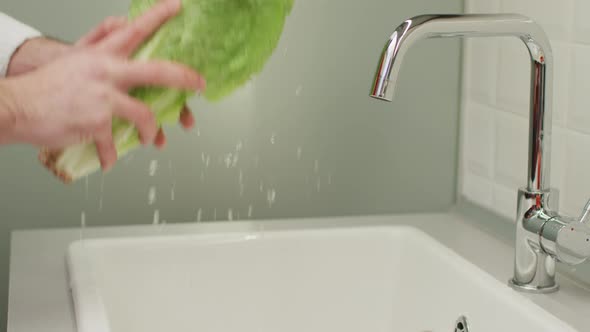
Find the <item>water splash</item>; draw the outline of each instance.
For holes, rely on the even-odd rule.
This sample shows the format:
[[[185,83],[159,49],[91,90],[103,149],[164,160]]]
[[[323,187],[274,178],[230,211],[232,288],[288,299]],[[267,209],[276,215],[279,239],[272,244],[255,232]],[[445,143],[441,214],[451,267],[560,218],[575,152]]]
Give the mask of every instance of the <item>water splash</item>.
[[[159,210],[155,210],[154,212],[153,221],[153,225],[157,225],[160,224],[160,215]]]
[[[156,188],[153,186],[149,188],[148,193],[148,205],[153,205],[156,201],[157,195]]]
[[[148,172],[149,170],[149,175],[150,177],[154,177],[156,174],[159,167],[158,161],[156,160],[151,160],[150,162]]]
[[[248,211],[247,216],[248,218],[252,218],[253,214],[253,206],[252,204],[248,206]]]
[[[234,219],[233,213],[233,209],[229,208],[231,209],[228,209],[227,215],[228,221],[233,221]]]
[[[270,209],[275,204],[276,200],[276,190],[274,189],[268,189],[267,192],[267,201]]]
[[[202,208],[199,208],[198,212],[197,213],[197,222],[201,222],[202,220]]]
[[[302,158],[302,151],[303,153],[302,147],[298,147],[297,150],[297,160],[301,160]]]

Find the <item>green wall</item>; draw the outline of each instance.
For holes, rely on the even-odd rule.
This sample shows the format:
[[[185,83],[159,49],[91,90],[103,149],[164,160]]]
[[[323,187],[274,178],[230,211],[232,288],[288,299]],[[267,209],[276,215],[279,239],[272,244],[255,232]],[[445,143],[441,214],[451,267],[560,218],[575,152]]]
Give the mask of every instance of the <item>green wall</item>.
[[[235,95],[216,105],[198,99],[191,102],[199,128],[188,134],[177,128],[169,128],[169,147],[163,152],[147,149],[138,151],[122,162],[104,178],[99,175],[69,186],[61,185],[38,165],[35,150],[25,146],[0,147],[0,297],[4,312],[8,269],[9,232],[15,228],[80,227],[82,210],[88,225],[143,224],[153,223],[155,209],[167,223],[195,221],[200,212],[202,220],[227,220],[229,208],[234,218],[246,218],[251,206],[252,218],[272,218],[347,215],[443,210],[454,203],[456,183],[460,64],[460,43],[453,40],[431,40],[420,44],[410,51],[402,71],[396,99],[392,104],[370,100],[368,93],[380,50],[395,26],[407,17],[423,13],[454,13],[462,11],[462,0],[431,1],[427,0],[297,0],[280,45],[263,73]],[[0,9],[56,37],[72,41],[108,15],[125,13],[127,1],[105,0],[3,0]],[[151,206],[147,200],[151,186],[156,190],[156,202]],[[148,173],[151,160],[157,161],[159,167],[154,177]],[[225,166],[226,157],[232,165],[237,151],[236,165]],[[210,159],[209,166],[201,158]]]

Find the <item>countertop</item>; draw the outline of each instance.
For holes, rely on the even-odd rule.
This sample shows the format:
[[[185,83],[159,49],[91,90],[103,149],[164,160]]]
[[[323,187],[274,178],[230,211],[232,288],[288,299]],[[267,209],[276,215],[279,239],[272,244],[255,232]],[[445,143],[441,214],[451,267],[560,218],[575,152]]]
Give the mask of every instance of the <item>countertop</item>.
[[[32,230],[13,232],[11,247],[8,325],[8,332],[76,332],[75,321],[66,276],[65,253],[71,243],[82,238],[131,237],[150,235],[166,235],[229,232],[259,232],[267,230],[348,227],[361,227],[369,225],[411,225],[426,232],[505,284],[512,275],[513,257],[513,246],[509,241],[483,227],[480,221],[465,213],[454,209],[446,213],[327,218],[201,223],[90,228],[80,229]],[[590,331],[590,290],[560,274],[559,279],[561,290],[555,294],[545,295],[523,295],[580,331]]]

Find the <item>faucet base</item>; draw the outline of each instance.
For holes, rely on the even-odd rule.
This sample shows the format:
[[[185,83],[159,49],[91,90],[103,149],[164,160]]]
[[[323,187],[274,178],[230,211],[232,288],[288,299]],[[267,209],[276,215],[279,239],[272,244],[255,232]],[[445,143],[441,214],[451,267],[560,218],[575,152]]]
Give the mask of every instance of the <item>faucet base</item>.
[[[559,285],[555,284],[551,286],[534,286],[530,284],[519,284],[513,279],[508,280],[508,285],[515,290],[521,292],[536,294],[547,294],[557,292],[559,289]]]

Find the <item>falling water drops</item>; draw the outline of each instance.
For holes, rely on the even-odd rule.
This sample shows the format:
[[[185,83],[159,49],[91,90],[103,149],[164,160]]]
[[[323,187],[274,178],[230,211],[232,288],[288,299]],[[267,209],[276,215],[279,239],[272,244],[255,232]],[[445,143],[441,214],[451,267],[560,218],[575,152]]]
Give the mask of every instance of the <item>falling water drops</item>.
[[[268,189],[267,194],[267,200],[269,207],[272,207],[276,201],[276,190],[274,189]]]
[[[85,176],[85,199],[88,200],[89,196],[89,176],[87,176],[89,175]]]
[[[248,211],[247,216],[248,218],[252,218],[253,212],[253,206],[252,204],[248,206]]]
[[[232,154],[230,153],[225,155],[224,161],[226,168],[230,168],[230,167],[232,163]]]
[[[99,202],[98,211],[102,211],[103,209],[103,205],[104,187],[104,173],[101,177],[100,192]]]
[[[153,205],[156,201],[157,191],[156,193],[156,188],[153,186],[149,188],[148,193],[148,203],[149,205]]]
[[[233,209],[229,208],[231,209],[228,209],[227,216],[228,221],[233,221],[234,219],[233,213]]]
[[[159,165],[157,160],[151,160],[149,166],[149,175],[152,177],[156,175]]]
[[[201,222],[202,220],[202,208],[199,208],[198,212],[197,213],[197,222]]]
[[[213,217],[214,221],[217,221],[217,209],[214,209],[214,219]]]
[[[80,226],[83,230],[86,226],[86,215],[85,211],[82,211],[81,214],[81,222]]]
[[[302,147],[298,147],[297,150],[297,160],[301,160],[302,158],[302,151],[303,153]]]
[[[196,131],[197,137],[200,137],[201,135],[200,127],[199,129],[198,127]]]
[[[319,166],[320,168],[319,160],[315,160],[314,163],[314,173],[317,173],[315,174],[319,173]]]
[[[171,201],[174,201],[175,200],[175,196],[176,182],[173,182],[171,189],[170,196]]]
[[[153,225],[158,225],[160,222],[160,215],[159,210],[155,210],[154,212],[153,221]]]
[[[270,142],[273,146],[276,142],[276,133],[272,133],[270,138]]]
[[[322,178],[318,177],[316,183],[316,191],[319,193],[321,190],[321,179]]]
[[[243,142],[242,141],[238,141],[238,143],[236,145],[236,149],[235,149],[238,153],[242,150],[243,146]]]
[[[264,192],[264,183],[261,181],[259,184],[259,190],[261,193]]]
[[[205,178],[205,172],[203,171],[201,171],[200,177],[200,181],[203,182],[204,182]]]

